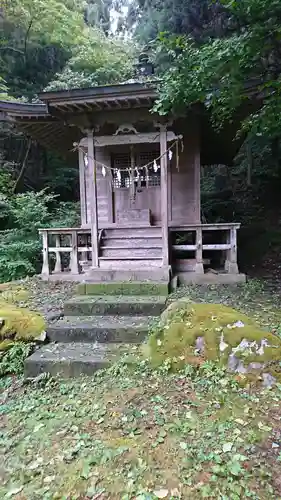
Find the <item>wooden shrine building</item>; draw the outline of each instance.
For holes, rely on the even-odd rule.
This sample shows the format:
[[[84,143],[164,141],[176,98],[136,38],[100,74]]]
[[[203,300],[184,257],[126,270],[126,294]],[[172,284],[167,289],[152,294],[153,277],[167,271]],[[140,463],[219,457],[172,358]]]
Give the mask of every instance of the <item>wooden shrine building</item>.
[[[204,114],[197,108],[180,118],[171,116],[163,118],[150,111],[156,98],[156,87],[152,84],[127,83],[118,85],[78,90],[41,93],[40,97],[42,104],[31,104],[0,102],[0,116],[14,122],[18,128],[48,148],[57,151],[69,161],[79,163],[81,215],[81,226],[76,228],[44,228],[40,230],[43,240],[43,261],[42,276],[46,279],[70,279],[78,281],[135,280],[169,280],[171,276],[178,276],[181,282],[206,283],[230,283],[242,281],[246,278],[239,273],[237,263],[237,231],[241,225],[233,221],[223,224],[202,224],[200,214],[200,171],[202,163],[226,163],[226,155],[230,155],[230,146],[221,138],[212,132]]]

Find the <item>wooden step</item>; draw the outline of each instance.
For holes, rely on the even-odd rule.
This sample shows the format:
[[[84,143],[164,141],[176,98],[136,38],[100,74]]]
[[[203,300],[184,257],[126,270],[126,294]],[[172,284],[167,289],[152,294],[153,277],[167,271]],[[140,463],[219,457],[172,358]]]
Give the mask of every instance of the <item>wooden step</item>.
[[[101,258],[105,258],[105,257],[114,259],[118,259],[122,260],[127,259],[131,260],[133,259],[162,258],[162,246],[150,248],[146,247],[133,248],[117,247],[101,247]]]
[[[156,237],[161,237],[162,233],[162,231],[161,227],[151,226],[143,228],[135,227],[137,228],[121,228],[123,227],[112,229],[108,229],[104,230],[102,237],[114,237],[118,238],[135,237],[144,237],[144,238],[148,237],[148,235]]]
[[[151,237],[145,238],[141,237],[137,238],[136,237],[122,238],[108,237],[110,238],[104,237],[106,238],[102,238],[102,247],[118,248],[122,247],[129,248],[133,248],[137,247],[145,248],[158,247],[162,248],[162,239],[159,237]]]
[[[137,257],[133,259],[130,257],[120,259],[120,255],[118,258],[106,257],[99,257],[99,267],[102,269],[107,269],[118,270],[122,269],[126,270],[126,269],[130,270],[139,269],[145,269],[148,271],[153,268],[158,267],[162,267],[162,256],[153,258],[149,257],[146,260],[145,257]]]

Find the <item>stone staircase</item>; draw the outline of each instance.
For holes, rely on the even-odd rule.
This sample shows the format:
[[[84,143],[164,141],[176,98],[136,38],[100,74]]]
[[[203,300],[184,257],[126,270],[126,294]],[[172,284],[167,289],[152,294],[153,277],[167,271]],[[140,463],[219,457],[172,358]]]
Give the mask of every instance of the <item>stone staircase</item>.
[[[146,337],[150,326],[159,316],[165,307],[168,291],[168,281],[150,282],[133,282],[107,282],[85,283],[78,286],[78,295],[67,301],[64,307],[64,318],[48,326],[47,335],[50,342],[36,351],[25,361],[25,376],[34,377],[41,373],[48,372],[53,376],[59,374],[64,377],[72,377],[84,374],[91,375],[98,369],[110,366],[124,351],[128,352],[130,345],[140,344]]]

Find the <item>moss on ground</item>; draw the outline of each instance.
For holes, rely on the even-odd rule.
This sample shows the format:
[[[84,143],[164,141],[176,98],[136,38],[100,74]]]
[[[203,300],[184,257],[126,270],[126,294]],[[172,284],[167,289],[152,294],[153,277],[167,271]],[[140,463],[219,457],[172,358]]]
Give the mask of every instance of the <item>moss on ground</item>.
[[[247,355],[246,351],[236,353],[236,357],[242,357],[245,365],[251,362],[273,362],[281,359],[281,341],[279,337],[267,331],[262,330],[250,317],[230,307],[220,304],[191,303],[188,299],[182,299],[171,304],[162,315],[159,323],[153,330],[148,341],[148,351],[152,364],[156,367],[168,361],[174,371],[180,369],[188,363],[197,365],[206,360],[217,360],[222,364],[227,364],[228,358],[234,347],[238,346],[243,339],[260,343],[263,339],[267,339],[269,347],[264,347],[264,353]],[[204,353],[195,354],[196,341],[199,337],[204,339]],[[220,352],[220,342],[222,338],[226,345],[224,351]],[[238,321],[243,327],[234,326]]]
[[[45,322],[43,318],[40,314],[27,310],[27,309],[18,307],[12,304],[7,303],[4,301],[0,301],[0,318],[2,325],[0,328],[0,340],[10,339],[17,341],[33,341],[39,338],[46,328]]]
[[[99,283],[79,284],[77,288],[77,293],[80,295],[121,295],[132,296],[136,295],[145,296],[155,295],[162,296],[168,296],[168,283],[164,283],[142,282],[126,281],[128,282],[103,282]]]

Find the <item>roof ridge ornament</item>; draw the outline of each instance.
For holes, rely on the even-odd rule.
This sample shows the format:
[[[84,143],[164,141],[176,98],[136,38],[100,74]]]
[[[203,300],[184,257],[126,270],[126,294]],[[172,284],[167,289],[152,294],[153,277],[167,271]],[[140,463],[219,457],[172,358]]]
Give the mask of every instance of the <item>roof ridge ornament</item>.
[[[116,131],[113,135],[116,136],[120,134],[129,134],[133,133],[134,134],[138,134],[138,132],[136,128],[130,123],[124,123],[119,126]]]

